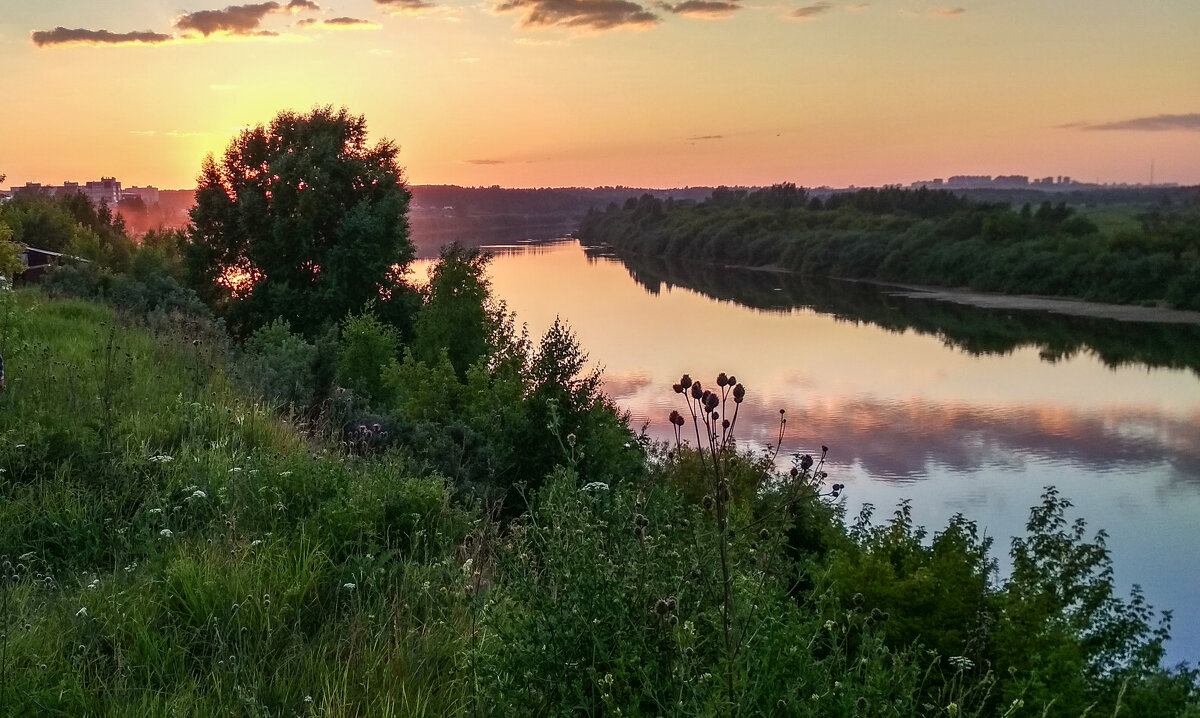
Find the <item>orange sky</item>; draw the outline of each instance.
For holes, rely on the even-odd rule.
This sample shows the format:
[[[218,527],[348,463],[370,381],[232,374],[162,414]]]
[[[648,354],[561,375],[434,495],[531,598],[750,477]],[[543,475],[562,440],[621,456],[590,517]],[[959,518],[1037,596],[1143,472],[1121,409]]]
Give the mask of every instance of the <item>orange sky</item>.
[[[530,186],[598,185],[665,186],[794,182],[803,185],[883,184],[959,174],[1069,175],[1084,181],[1147,182],[1153,161],[1156,181],[1200,184],[1200,3],[1193,0],[949,0],[879,0],[871,2],[684,0],[675,3],[626,0],[328,0],[284,0],[235,6],[201,0],[60,0],[52,3],[0,0],[0,61],[6,102],[0,116],[0,169],[10,185],[116,176],[126,184],[191,187],[205,153],[222,150],[239,127],[268,121],[278,111],[333,103],[366,115],[373,134],[396,139],[411,182]]]

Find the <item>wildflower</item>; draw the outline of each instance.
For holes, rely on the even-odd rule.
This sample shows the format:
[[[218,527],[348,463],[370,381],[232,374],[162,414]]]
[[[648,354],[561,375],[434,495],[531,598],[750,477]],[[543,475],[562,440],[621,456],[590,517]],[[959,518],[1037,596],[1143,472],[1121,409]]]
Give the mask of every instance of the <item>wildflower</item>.
[[[250,548],[254,548],[262,544],[263,543],[261,539],[254,539],[250,544]]]
[[[567,435],[566,439],[567,443],[571,447],[575,447],[577,439],[574,433],[572,433]]]
[[[148,457],[148,461],[155,463],[167,463],[173,461],[173,457],[167,455],[163,455],[159,454],[161,455],[156,455]]]
[[[78,617],[88,617],[88,611],[86,606],[79,609],[75,615]]]
[[[952,702],[946,706],[946,710],[949,715],[954,716],[958,715],[959,711],[959,707],[957,703]]]
[[[98,578],[92,580],[92,582],[88,584],[87,588],[90,590],[94,590],[98,588],[100,582]]]
[[[202,499],[207,498],[206,493],[201,490],[197,489],[191,495],[190,499]]]
[[[464,563],[461,568],[463,575],[471,575],[473,568],[473,558],[468,558]]]
[[[352,582],[348,582],[343,584],[342,588],[348,591],[354,591],[358,586]]]
[[[293,471],[284,471],[279,474],[282,477],[286,477],[292,475]]]
[[[605,491],[609,490],[609,485],[606,483],[597,481],[595,482],[590,482],[584,485],[580,490],[585,492],[598,490]]]
[[[163,528],[159,533],[160,537],[169,539],[173,536],[173,532],[169,529]]]
[[[824,625],[826,630],[833,631],[836,627],[835,622],[831,620],[827,620]]]
[[[313,698],[311,695],[307,695],[304,699],[304,702],[309,704],[313,703]]]
[[[954,668],[960,671],[967,671],[974,667],[974,663],[968,658],[964,656],[952,656],[948,661]]]
[[[243,468],[239,467],[231,467],[233,468],[229,469],[229,473],[234,473],[241,472]]]

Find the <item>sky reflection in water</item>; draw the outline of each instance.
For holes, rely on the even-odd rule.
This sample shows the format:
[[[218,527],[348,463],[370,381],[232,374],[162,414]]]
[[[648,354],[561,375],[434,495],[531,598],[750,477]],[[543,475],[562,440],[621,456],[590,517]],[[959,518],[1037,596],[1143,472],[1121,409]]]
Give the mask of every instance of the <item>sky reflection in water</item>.
[[[935,531],[958,511],[977,522],[1003,555],[1046,485],[1056,485],[1094,529],[1108,530],[1119,583],[1143,585],[1151,602],[1176,613],[1168,660],[1200,661],[1200,562],[1193,551],[1200,510],[1200,379],[1193,369],[1150,368],[1137,362],[1111,369],[1086,344],[1092,341],[1111,364],[1115,336],[1136,347],[1140,333],[1184,341],[1172,356],[1200,351],[1183,332],[1195,330],[1088,322],[1085,328],[1098,338],[1047,361],[1047,346],[1000,347],[997,353],[973,355],[922,320],[909,330],[895,331],[896,316],[923,310],[888,298],[855,298],[853,306],[876,301],[878,307],[846,315],[827,308],[755,309],[739,304],[726,287],[720,299],[666,283],[634,281],[625,265],[611,258],[588,256],[570,241],[525,251],[511,247],[498,250],[489,270],[494,291],[537,338],[558,314],[570,322],[593,361],[604,367],[607,392],[659,441],[674,436],[665,417],[682,404],[670,387],[684,371],[709,384],[720,370],[736,375],[749,391],[739,419],[739,437],[761,446],[774,441],[781,407],[789,418],[782,453],[814,452],[828,444],[831,481],[846,483],[845,504],[850,517],[870,503],[881,520],[902,500],[912,500],[914,519]],[[975,316],[981,325],[998,318],[981,310],[956,307],[954,322]],[[898,315],[879,321],[880,307]],[[1181,362],[1170,358],[1154,362],[1173,367]],[[1162,350],[1149,348],[1146,356],[1161,356]],[[761,307],[761,296],[745,300]]]

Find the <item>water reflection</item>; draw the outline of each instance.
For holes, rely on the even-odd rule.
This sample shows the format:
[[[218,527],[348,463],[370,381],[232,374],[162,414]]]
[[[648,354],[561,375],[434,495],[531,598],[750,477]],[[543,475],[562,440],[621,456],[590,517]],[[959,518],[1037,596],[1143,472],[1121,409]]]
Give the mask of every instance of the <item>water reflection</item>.
[[[995,539],[1002,568],[1009,537],[1022,533],[1027,515],[1046,485],[1057,485],[1095,529],[1108,530],[1119,584],[1140,583],[1154,605],[1175,610],[1174,638],[1167,648],[1169,661],[1200,659],[1200,560],[1194,556],[1194,527],[1200,508],[1200,334],[1195,327],[1150,325],[1022,312],[1005,312],[893,296],[870,285],[804,280],[764,272],[719,270],[618,260],[562,243],[498,254],[489,268],[493,290],[538,337],[559,315],[568,321],[595,363],[603,367],[607,392],[659,441],[671,439],[668,412],[680,407],[670,387],[684,371],[705,382],[723,371],[737,375],[750,391],[738,421],[743,444],[762,447],[774,441],[781,407],[789,419],[782,454],[831,448],[831,478],[848,485],[844,500],[850,516],[870,502],[886,515],[899,500],[912,499],[915,520],[935,530],[961,511]]]
[[[1200,327],[1194,325],[1137,323],[1059,315],[1042,312],[988,310],[906,296],[871,284],[801,277],[790,274],[757,270],[721,268],[699,263],[672,262],[651,258],[613,255],[601,249],[588,249],[589,258],[599,261],[620,261],[633,279],[653,296],[670,287],[684,287],[714,299],[766,311],[787,311],[802,307],[846,321],[867,323],[892,331],[911,331],[937,336],[951,346],[976,354],[1006,354],[1018,348],[1034,347],[1046,361],[1061,361],[1087,352],[1111,367],[1138,365],[1159,368],[1186,368],[1200,375]]]

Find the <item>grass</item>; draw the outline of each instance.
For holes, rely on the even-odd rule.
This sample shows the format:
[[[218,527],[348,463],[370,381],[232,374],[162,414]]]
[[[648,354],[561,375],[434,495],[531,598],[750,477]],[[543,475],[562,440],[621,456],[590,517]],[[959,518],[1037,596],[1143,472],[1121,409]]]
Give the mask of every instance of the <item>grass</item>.
[[[155,315],[134,323],[103,307],[25,292],[0,294],[0,335],[9,379],[0,407],[0,716],[367,716],[596,715],[659,716],[1200,716],[1197,674],[1159,670],[1162,636],[1151,631],[1152,610],[1137,598],[1129,605],[1113,599],[1107,551],[1084,540],[1082,523],[1065,530],[1064,502],[1049,490],[1027,549],[1023,583],[991,584],[987,542],[961,517],[929,543],[903,507],[892,522],[875,528],[865,517],[848,532],[811,458],[802,457],[791,474],[775,476],[722,440],[704,455],[682,445],[652,454],[639,476],[607,484],[579,474],[585,446],[568,437],[562,463],[527,500],[528,511],[501,525],[492,512],[454,502],[448,482],[398,450],[365,454],[339,443],[338,436],[241,396],[225,375],[225,341],[216,326]],[[1090,664],[1140,649],[1143,662],[1089,673]]]
[[[450,505],[444,482],[435,477],[415,477],[399,457],[355,459],[304,436],[263,406],[238,397],[225,378],[204,338],[172,326],[153,333],[123,324],[110,310],[84,303],[51,301],[27,291],[6,297],[8,389],[0,397],[0,555],[9,567],[3,584],[5,652],[0,715],[441,715],[462,712],[466,686],[453,679],[469,623],[461,604],[444,599],[460,578],[453,551],[470,525],[470,515]]]

